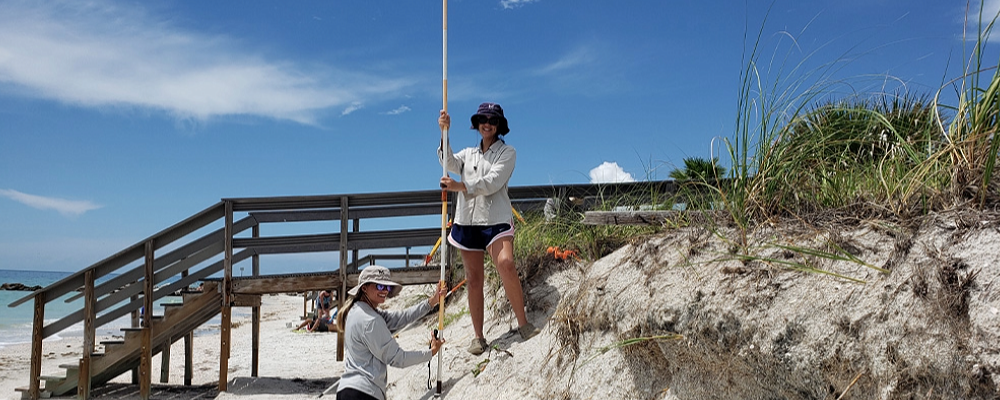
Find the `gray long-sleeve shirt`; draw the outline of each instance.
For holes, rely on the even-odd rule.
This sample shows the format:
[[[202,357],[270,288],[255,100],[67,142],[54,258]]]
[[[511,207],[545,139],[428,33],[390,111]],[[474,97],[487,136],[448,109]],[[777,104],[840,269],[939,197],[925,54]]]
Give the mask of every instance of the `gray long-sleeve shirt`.
[[[352,306],[345,322],[345,370],[338,385],[338,392],[346,388],[351,388],[368,394],[382,400],[386,400],[387,378],[387,365],[403,368],[431,360],[432,356],[430,349],[414,351],[404,351],[393,337],[393,333],[428,313],[432,309],[426,300],[403,311],[389,311],[374,309],[368,304],[358,301]]]

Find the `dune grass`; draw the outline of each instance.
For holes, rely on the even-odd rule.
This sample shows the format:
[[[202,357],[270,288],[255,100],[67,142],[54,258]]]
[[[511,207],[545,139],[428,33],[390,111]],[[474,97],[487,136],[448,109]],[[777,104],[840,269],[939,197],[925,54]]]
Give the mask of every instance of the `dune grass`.
[[[1000,113],[1000,70],[985,61],[986,42],[997,18],[983,16],[980,9],[979,28],[966,57],[964,74],[934,93],[885,92],[881,86],[867,94],[853,88],[866,86],[835,77],[847,61],[838,58],[807,70],[816,51],[798,60],[798,42],[787,34],[773,50],[764,52],[764,23],[754,37],[748,36],[733,136],[723,140],[724,155],[728,155],[728,168],[716,168],[714,158],[702,166],[693,159],[687,171],[677,171],[678,191],[669,199],[651,189],[649,193],[615,194],[600,197],[596,208],[608,210],[624,207],[666,210],[682,205],[681,209],[724,210],[738,228],[734,256],[755,259],[756,244],[750,243],[750,234],[755,228],[784,218],[810,222],[818,215],[829,221],[877,220],[899,222],[933,213],[961,209],[994,209],[1000,206],[1000,183],[994,171],[1000,141],[994,140]],[[582,213],[569,211],[553,219],[529,212],[524,223],[518,223],[515,250],[519,266],[528,278],[554,260],[544,250],[554,246],[575,251],[582,260],[595,260],[636,239],[669,227],[586,226],[581,223]],[[797,249],[796,253],[837,261],[840,255]],[[940,104],[943,91],[956,90],[958,105]],[[788,265],[790,269],[813,271],[809,265]],[[726,176],[713,176],[703,171],[725,171]],[[863,260],[848,260],[870,268]]]
[[[909,93],[852,93],[848,98],[832,99],[831,88],[844,82],[829,78],[836,61],[807,72],[799,71],[800,65],[775,64],[776,56],[765,59],[771,64],[761,65],[760,34],[750,50],[743,74],[735,136],[725,144],[732,163],[731,185],[725,187],[722,194],[733,217],[743,228],[776,218],[795,217],[821,212],[847,213],[861,217],[898,220],[961,207],[989,208],[997,206],[997,181],[994,174],[998,143],[994,138],[1000,113],[1000,77],[995,66],[985,67],[983,55],[988,37],[996,18],[981,26],[964,75],[957,86],[960,102],[957,106],[940,105],[941,91],[932,96]],[[761,73],[767,70],[773,77]]]

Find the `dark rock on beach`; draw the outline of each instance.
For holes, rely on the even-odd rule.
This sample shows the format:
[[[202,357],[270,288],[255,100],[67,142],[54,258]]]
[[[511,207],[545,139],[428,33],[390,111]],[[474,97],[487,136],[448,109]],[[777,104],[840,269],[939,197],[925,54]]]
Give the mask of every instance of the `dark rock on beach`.
[[[42,288],[42,286],[27,286],[21,283],[4,283],[0,286],[0,290],[19,291],[34,291],[38,290]]]

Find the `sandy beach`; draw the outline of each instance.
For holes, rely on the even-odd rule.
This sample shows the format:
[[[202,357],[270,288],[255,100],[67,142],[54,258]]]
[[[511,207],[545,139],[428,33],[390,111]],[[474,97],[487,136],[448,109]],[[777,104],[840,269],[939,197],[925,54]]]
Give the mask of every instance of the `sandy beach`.
[[[312,333],[292,330],[299,324],[303,309],[302,296],[284,295],[263,296],[261,311],[261,340],[259,378],[251,378],[252,339],[252,325],[249,316],[234,317],[233,322],[231,355],[228,374],[230,392],[221,396],[258,394],[268,398],[315,398],[334,382],[334,377],[339,376],[343,366],[336,362],[336,333]],[[202,326],[211,329],[194,337],[194,361],[192,387],[182,386],[184,376],[183,341],[174,342],[171,353],[168,384],[160,384],[162,358],[155,354],[152,364],[154,398],[215,398],[218,393],[220,334],[217,326]],[[14,390],[18,387],[27,387],[29,378],[30,344],[23,344],[0,348],[0,399],[20,399],[20,393]],[[78,362],[82,343],[78,337],[44,342],[42,375],[61,375],[65,372],[58,365]],[[131,398],[138,395],[138,385],[131,385],[131,374],[124,374],[93,390],[94,398]]]
[[[294,331],[303,313],[303,300],[300,295],[263,295],[261,311],[261,345],[258,377],[251,377],[252,332],[250,316],[234,317],[227,392],[218,393],[220,335],[216,326],[203,326],[211,329],[197,335],[194,340],[194,374],[191,386],[184,386],[183,341],[174,342],[171,353],[168,384],[161,384],[161,355],[154,355],[152,365],[153,388],[152,399],[312,399],[335,395],[337,382],[343,370],[343,363],[336,360],[337,333]],[[449,301],[447,314],[458,316],[446,331],[448,343],[445,351],[446,389],[453,390],[462,378],[473,378],[470,370],[489,355],[473,356],[463,350],[471,338],[472,328],[465,306],[464,291],[458,291]],[[25,344],[0,348],[0,399],[21,399],[16,387],[27,387],[29,378],[30,346]],[[434,392],[427,389],[428,368],[426,364],[402,369],[389,367],[389,398],[398,399],[430,398]],[[44,341],[42,375],[63,375],[59,364],[78,363],[82,343],[79,338]],[[422,349],[437,321],[435,312],[397,333],[397,338],[404,349]],[[513,318],[491,318],[487,312],[487,335],[508,352],[493,357],[495,362],[510,356],[511,346],[523,345],[510,331]],[[98,399],[125,399],[139,397],[138,385],[131,385],[131,374],[123,374],[107,384],[93,388],[92,397]],[[426,285],[406,287],[400,296],[387,302],[384,308],[401,309],[426,299],[432,288]],[[436,379],[437,359],[432,362],[431,379]],[[535,325],[544,325],[544,318]],[[55,398],[75,398],[74,395]],[[488,389],[483,394],[491,393],[494,389]]]

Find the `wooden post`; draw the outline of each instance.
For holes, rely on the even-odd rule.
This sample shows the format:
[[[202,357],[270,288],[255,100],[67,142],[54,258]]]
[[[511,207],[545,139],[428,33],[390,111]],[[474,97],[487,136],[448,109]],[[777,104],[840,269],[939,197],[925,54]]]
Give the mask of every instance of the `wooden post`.
[[[347,286],[348,247],[348,224],[349,218],[348,205],[348,196],[341,196],[340,201],[340,215],[341,229],[339,250],[340,260],[340,267],[341,287],[338,291],[338,300],[339,304],[338,309],[342,310],[346,300]],[[344,350],[345,342],[343,334],[337,333],[337,361],[344,361]]]
[[[140,399],[147,400],[151,398],[151,373],[152,351],[152,325],[154,280],[153,267],[154,260],[153,247],[153,240],[148,240],[145,244],[145,271],[143,295],[143,308],[141,313],[141,347],[139,373],[140,385]]]
[[[84,296],[84,332],[82,354],[79,364],[79,371],[77,397],[82,400],[89,399],[91,384],[91,373],[90,369],[92,353],[94,353],[96,328],[94,324],[95,316],[95,307],[96,301],[94,289],[95,281],[93,269],[88,269],[85,273]]]
[[[191,385],[193,372],[193,332],[190,332],[183,337],[184,344],[184,357],[185,361],[184,372],[184,385],[189,386]],[[182,278],[189,276],[189,270],[185,268],[181,273]],[[187,286],[184,290],[188,290]]]
[[[184,336],[184,356],[185,360],[184,379],[184,386],[192,386],[193,370],[193,331]]]
[[[168,338],[163,346],[160,354],[161,356],[161,368],[160,383],[168,383],[169,381],[170,368],[169,366],[171,357],[170,352],[172,345],[173,338]]]
[[[140,327],[140,323],[139,310],[136,309],[131,312],[131,321],[130,325],[132,328],[136,328]],[[139,366],[131,369],[131,384],[135,385],[139,385]],[[129,298],[134,301],[138,299],[138,295],[133,295]],[[137,281],[132,283],[138,283]]]
[[[224,267],[224,273],[222,285],[221,325],[220,332],[221,339],[219,379],[219,392],[225,392],[228,388],[228,365],[230,354],[231,326],[231,308],[233,243],[233,206],[232,201],[227,200],[225,203],[225,215],[224,240],[225,244]]]
[[[260,337],[260,305],[252,307],[252,354],[251,377],[258,377]],[[260,274],[260,258],[258,254],[252,255],[252,276],[257,278]],[[252,229],[252,236],[255,238],[259,237],[260,233],[259,225],[254,225]]]
[[[34,312],[32,340],[29,390],[28,395],[31,400],[38,400],[41,396],[40,384],[42,353],[42,334],[44,326],[44,316],[45,292],[38,292],[34,298]]]
[[[352,270],[347,272],[351,273],[357,272],[359,256],[359,250],[355,248],[352,252],[351,264],[355,266]],[[360,232],[360,219],[352,219],[352,232]],[[371,261],[374,262],[374,257]]]

